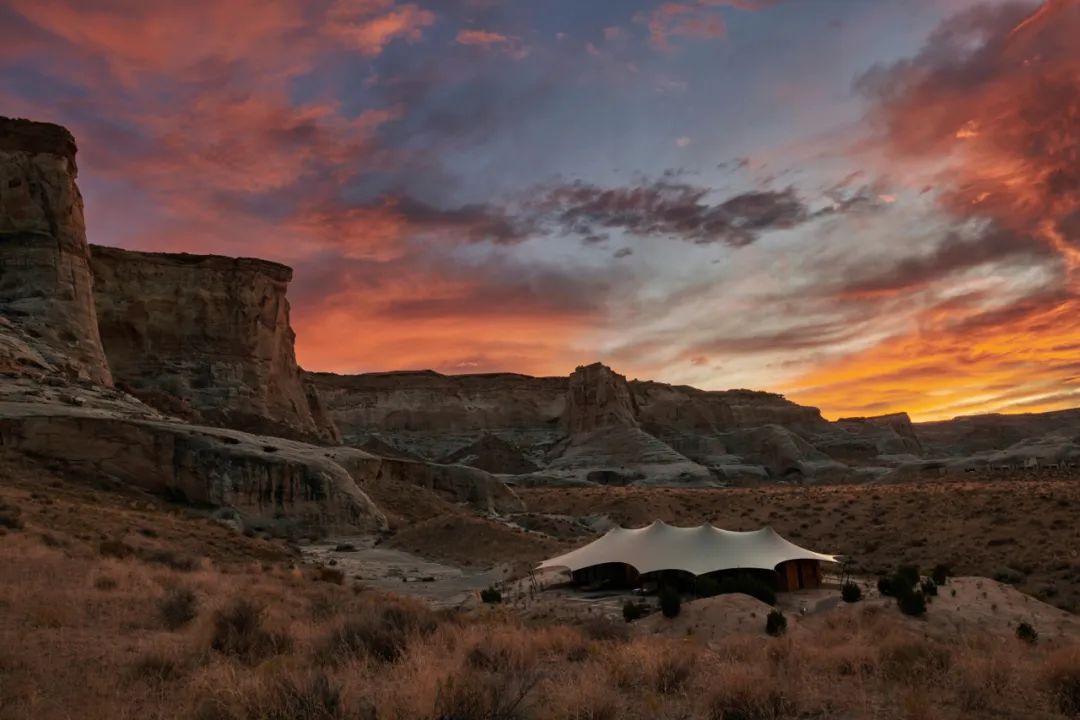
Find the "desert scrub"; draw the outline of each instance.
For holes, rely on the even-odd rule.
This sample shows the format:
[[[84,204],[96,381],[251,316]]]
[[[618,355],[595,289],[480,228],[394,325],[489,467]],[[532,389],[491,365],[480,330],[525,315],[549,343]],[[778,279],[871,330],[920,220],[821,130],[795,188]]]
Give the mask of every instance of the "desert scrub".
[[[786,632],[787,624],[786,618],[782,612],[777,610],[774,610],[769,612],[766,618],[766,624],[765,629],[766,633],[774,637],[782,635]]]
[[[849,581],[844,583],[841,589],[841,596],[844,602],[851,603],[858,602],[862,596],[862,592],[859,586],[853,582]]]
[[[641,618],[649,614],[650,608],[647,603],[640,601],[627,600],[624,604],[622,610],[622,614],[625,621],[629,623]]]
[[[225,655],[234,657],[248,663],[255,664],[273,655],[288,651],[292,645],[291,637],[282,632],[271,632],[264,628],[264,609],[253,602],[243,598],[234,600],[224,607],[215,612],[212,618],[209,642],[210,649]]]
[[[159,602],[158,608],[160,617],[165,628],[171,631],[178,630],[192,621],[198,615],[198,598],[190,588],[178,587],[169,590]]]
[[[483,602],[487,604],[497,604],[502,602],[502,596],[500,591],[493,586],[487,588],[480,591],[480,597]]]
[[[1025,622],[1018,623],[1015,633],[1017,638],[1030,644],[1034,644],[1038,639],[1038,633],[1034,627],[1029,623]]]
[[[678,591],[669,587],[665,587],[660,591],[658,599],[659,606],[662,613],[666,618],[673,618],[679,615],[681,608],[681,597]]]

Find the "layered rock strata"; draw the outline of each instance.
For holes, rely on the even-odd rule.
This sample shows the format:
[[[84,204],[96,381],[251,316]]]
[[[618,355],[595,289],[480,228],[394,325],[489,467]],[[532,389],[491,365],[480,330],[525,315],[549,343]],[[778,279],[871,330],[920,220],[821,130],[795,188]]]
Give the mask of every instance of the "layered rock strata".
[[[293,274],[289,267],[261,260],[212,256],[137,252],[94,246],[91,262],[95,278],[94,295],[102,341],[115,379],[143,400],[162,409],[194,421],[274,435],[333,443],[340,439],[315,389],[305,383],[296,361],[286,291]]]
[[[38,361],[71,379],[110,386],[112,378],[101,344],[96,317],[81,195],[76,184],[75,141],[66,129],[52,124],[0,118],[0,313],[12,329],[34,348],[31,365]],[[0,364],[10,365],[12,373],[20,370],[19,356],[31,361],[31,353],[0,345]]]

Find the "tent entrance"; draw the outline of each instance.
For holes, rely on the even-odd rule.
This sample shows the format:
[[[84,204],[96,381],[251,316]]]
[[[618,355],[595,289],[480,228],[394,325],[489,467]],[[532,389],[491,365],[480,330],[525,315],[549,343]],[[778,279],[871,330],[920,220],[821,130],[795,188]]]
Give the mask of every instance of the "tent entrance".
[[[801,559],[782,562],[776,567],[776,573],[778,580],[779,589],[783,591],[792,591],[804,589],[817,589],[821,584],[820,561]]]

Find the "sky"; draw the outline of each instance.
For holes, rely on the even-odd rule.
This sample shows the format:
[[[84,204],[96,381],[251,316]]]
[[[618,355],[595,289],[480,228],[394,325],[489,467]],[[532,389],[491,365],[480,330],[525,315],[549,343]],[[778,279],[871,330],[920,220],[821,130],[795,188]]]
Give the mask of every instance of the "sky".
[[[493,0],[0,0],[0,114],[61,123],[75,133],[90,242],[132,249],[263,257],[295,268],[289,294],[299,362],[309,370],[356,372],[429,368],[448,373],[501,371],[561,376],[600,360],[628,376],[714,389],[775,390],[832,418],[906,411],[919,421],[985,412],[1029,412],[1080,406],[1080,42],[1080,0],[1029,2],[958,0]]]

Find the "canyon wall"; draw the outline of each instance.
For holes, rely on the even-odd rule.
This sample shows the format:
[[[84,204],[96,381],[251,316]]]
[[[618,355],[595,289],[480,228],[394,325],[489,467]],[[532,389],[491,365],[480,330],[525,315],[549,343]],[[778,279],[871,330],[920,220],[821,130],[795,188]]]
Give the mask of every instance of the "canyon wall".
[[[293,274],[289,267],[262,260],[195,255],[135,252],[93,245],[91,263],[94,276],[94,296],[102,342],[116,381],[149,404],[193,421],[284,437],[307,438],[332,443],[340,440],[314,389],[306,384],[296,363],[286,290]]]
[[[76,185],[76,144],[67,129],[54,125],[0,117],[0,310],[10,337],[19,339],[0,343],[0,365],[8,366],[12,373],[27,365],[47,366],[70,379],[108,385],[113,381],[103,352],[97,325],[81,195]]]

